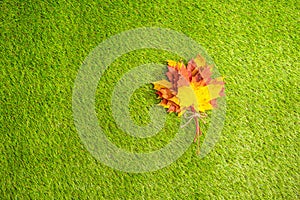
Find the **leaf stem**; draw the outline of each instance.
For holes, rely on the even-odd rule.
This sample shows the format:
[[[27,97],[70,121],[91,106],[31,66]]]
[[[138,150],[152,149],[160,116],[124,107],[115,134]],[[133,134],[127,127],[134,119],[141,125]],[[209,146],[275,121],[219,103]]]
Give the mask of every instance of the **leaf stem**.
[[[198,156],[200,153],[200,137],[202,134],[202,132],[199,125],[199,121],[197,115],[194,115],[194,118],[196,126],[196,132],[194,140],[194,143],[198,142],[197,143],[197,150],[196,152]],[[195,110],[194,106],[191,106],[191,109],[194,114],[195,114],[196,110]]]

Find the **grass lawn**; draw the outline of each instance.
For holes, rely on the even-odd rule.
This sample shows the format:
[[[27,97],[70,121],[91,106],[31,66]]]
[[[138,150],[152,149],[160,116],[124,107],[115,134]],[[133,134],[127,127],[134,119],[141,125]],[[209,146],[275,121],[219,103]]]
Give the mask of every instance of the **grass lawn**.
[[[140,1],[81,1],[29,1],[3,0],[0,4],[0,89],[0,199],[7,199],[197,199],[300,199],[299,150],[299,80],[300,75],[299,26],[300,7],[296,0],[263,1],[229,0],[224,3],[215,0],[191,1]],[[72,90],[77,73],[84,60],[97,45],[114,35],[127,30],[144,26],[169,28],[185,34],[203,46],[216,64],[220,73],[225,77],[227,110],[226,119],[221,138],[209,155],[202,159],[195,156],[196,145],[192,145],[178,160],[167,167],[157,171],[145,173],[127,173],[110,168],[94,158],[84,146],[74,125],[72,109]],[[105,73],[99,83],[96,95],[96,109],[99,123],[113,143],[121,148],[137,152],[146,152],[158,149],[167,144],[175,134],[174,124],[178,124],[178,118],[174,115],[168,116],[164,130],[152,138],[136,139],[119,130],[112,116],[109,104],[113,88],[124,73],[137,66],[151,62],[164,64],[167,59],[180,59],[177,55],[164,51],[149,49],[144,49],[128,53],[115,60]],[[147,124],[150,119],[147,111],[157,100],[150,84],[134,91],[129,107],[133,118],[137,124]]]

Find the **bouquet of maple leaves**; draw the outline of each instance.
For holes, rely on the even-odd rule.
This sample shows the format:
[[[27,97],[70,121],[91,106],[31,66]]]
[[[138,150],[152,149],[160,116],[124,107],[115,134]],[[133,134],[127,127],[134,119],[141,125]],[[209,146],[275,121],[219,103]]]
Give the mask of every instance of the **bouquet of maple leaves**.
[[[183,116],[189,119],[187,123],[194,119],[196,126],[196,132],[194,142],[198,142],[197,154],[200,154],[200,140],[199,138],[202,133],[199,124],[199,118],[205,123],[204,118],[207,117],[206,111],[211,110],[217,107],[217,98],[224,96],[224,82],[222,77],[212,78],[213,72],[213,65],[208,65],[204,57],[197,55],[196,58],[190,60],[186,67],[182,61],[177,62],[170,60],[168,62],[168,71],[166,74],[168,80],[161,80],[153,83],[156,93],[161,100],[160,105],[168,109],[167,112],[171,113],[174,112],[178,114],[178,116]],[[186,125],[185,123],[182,128]]]

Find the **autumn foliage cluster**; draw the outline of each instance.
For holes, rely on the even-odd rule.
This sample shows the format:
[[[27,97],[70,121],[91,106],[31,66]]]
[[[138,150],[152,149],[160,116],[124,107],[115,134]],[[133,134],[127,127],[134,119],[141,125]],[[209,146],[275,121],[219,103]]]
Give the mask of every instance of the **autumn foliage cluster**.
[[[187,112],[191,113],[196,123],[196,133],[195,142],[201,133],[201,131],[197,120],[206,116],[205,111],[210,110],[217,107],[217,98],[224,96],[224,83],[222,77],[212,78],[213,72],[213,66],[207,64],[206,60],[201,55],[197,55],[196,58],[190,60],[186,67],[182,61],[177,62],[169,60],[168,63],[168,70],[166,74],[168,80],[161,80],[153,83],[156,93],[161,100],[160,105],[168,109],[167,112],[175,112],[180,116]]]

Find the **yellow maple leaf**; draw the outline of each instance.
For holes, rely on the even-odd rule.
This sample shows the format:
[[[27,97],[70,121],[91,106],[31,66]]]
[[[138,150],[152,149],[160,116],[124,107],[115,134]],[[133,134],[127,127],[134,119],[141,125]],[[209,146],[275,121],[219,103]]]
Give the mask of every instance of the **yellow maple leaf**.
[[[196,107],[194,108],[198,108],[198,103],[196,95],[194,89],[190,86],[183,86],[178,88],[178,92],[176,96],[177,96],[179,100],[179,104],[183,111],[186,107],[187,108],[193,105]]]
[[[211,110],[213,108],[210,102],[213,98],[211,97],[210,92],[208,86],[202,86],[198,87],[193,84],[191,84],[192,87],[194,91],[195,95],[197,99],[198,107],[194,107],[199,110],[197,111],[205,112],[207,110]]]
[[[210,84],[206,86],[203,86],[192,83],[191,85],[193,89],[197,99],[198,104],[199,108],[198,106],[199,111],[204,112],[204,111],[213,109],[213,107],[210,101],[214,99],[216,99],[220,97],[220,93],[224,86],[221,84]]]
[[[198,56],[194,59],[194,61],[197,65],[199,67],[204,67],[206,64],[206,60],[204,59],[205,58],[200,55],[196,55]]]
[[[159,91],[160,89],[165,88],[171,88],[172,86],[172,85],[169,81],[165,80],[162,80],[154,82],[153,81],[154,89]]]
[[[223,88],[225,86],[218,84],[210,84],[206,86],[209,92],[210,98],[210,100],[215,99],[220,97],[220,92]]]
[[[176,61],[171,60],[167,60],[167,62],[168,66],[172,67],[176,67],[177,63]]]
[[[171,67],[176,68],[174,69],[180,70],[183,66],[184,68],[184,65],[182,61],[177,62],[172,60],[167,60],[168,66]]]

